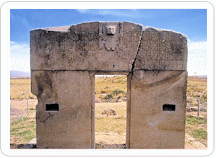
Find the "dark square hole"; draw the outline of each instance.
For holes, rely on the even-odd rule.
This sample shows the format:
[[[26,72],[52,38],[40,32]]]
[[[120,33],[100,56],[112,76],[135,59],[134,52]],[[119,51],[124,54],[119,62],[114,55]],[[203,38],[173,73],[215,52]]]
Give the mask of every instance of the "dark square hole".
[[[59,104],[46,104],[46,111],[59,111]]]
[[[175,105],[169,104],[164,104],[163,107],[163,111],[175,111]]]

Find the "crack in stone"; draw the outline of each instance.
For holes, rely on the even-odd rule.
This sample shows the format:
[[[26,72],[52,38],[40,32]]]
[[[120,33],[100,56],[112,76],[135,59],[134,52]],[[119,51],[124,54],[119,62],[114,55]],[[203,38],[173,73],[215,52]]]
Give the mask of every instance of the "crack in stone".
[[[143,31],[142,29],[141,33],[138,45],[136,54],[134,59],[132,65],[131,71],[130,71],[132,75],[131,76],[131,80],[132,78],[135,65],[135,62],[137,58],[137,56],[139,52],[141,45],[142,38],[143,32]]]
[[[50,115],[45,119],[42,121],[41,120],[39,121],[45,123],[45,127],[46,125],[46,121],[51,117],[55,115],[53,114],[52,114],[49,112],[48,114]]]

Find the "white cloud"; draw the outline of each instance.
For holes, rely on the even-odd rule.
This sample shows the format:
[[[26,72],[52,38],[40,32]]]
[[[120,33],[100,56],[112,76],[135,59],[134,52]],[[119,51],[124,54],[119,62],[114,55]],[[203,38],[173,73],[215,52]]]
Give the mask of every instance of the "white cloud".
[[[188,74],[191,75],[207,75],[207,41],[198,41],[200,42],[190,41],[189,39],[188,46]]]
[[[24,54],[29,53],[29,49],[30,50],[28,45],[24,43],[23,44],[19,44],[13,41],[11,41],[10,44],[10,54],[18,54],[22,53],[20,54],[26,53]]]
[[[11,65],[10,70],[14,70],[21,71],[30,72],[30,49],[28,45],[26,44],[20,44],[13,41],[11,41],[10,44],[10,63]]]
[[[146,17],[146,16],[142,14],[138,14],[140,13],[135,9],[126,9],[128,10],[119,9],[121,10],[117,9],[119,10],[115,9],[77,9],[78,12],[85,14],[103,15],[104,16],[110,15],[114,16],[127,17],[136,18],[140,17],[138,18],[142,17],[142,18]]]
[[[207,42],[205,41],[193,42],[189,40],[188,45],[188,50],[191,51],[197,51],[201,52],[207,49]]]

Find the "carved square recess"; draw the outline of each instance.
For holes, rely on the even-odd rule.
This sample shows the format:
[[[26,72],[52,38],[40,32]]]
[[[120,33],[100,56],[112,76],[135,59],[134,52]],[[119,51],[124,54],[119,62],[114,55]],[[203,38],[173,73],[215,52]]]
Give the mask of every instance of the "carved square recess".
[[[108,26],[106,29],[106,34],[109,35],[114,35],[115,33],[115,28],[116,30],[115,26]]]

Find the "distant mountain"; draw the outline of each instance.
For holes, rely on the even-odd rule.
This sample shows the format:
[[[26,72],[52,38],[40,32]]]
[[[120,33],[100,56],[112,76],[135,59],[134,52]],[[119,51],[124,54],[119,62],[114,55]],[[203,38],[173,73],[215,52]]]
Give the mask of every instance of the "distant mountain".
[[[10,78],[30,78],[31,76],[30,72],[17,71],[11,70],[10,73]],[[205,79],[207,79],[207,75],[193,75],[191,76],[187,76],[190,77],[197,77]],[[116,76],[118,75],[96,75],[96,77],[111,77]]]
[[[30,72],[16,71],[12,70],[11,72],[10,70],[10,78],[30,78]]]
[[[193,79],[205,79],[206,80],[207,79],[207,75],[195,75],[191,76],[188,76],[188,78]]]
[[[207,75],[199,75],[199,77],[206,79],[207,79]]]
[[[207,75],[194,75],[191,77],[203,78],[203,79],[207,79]]]

